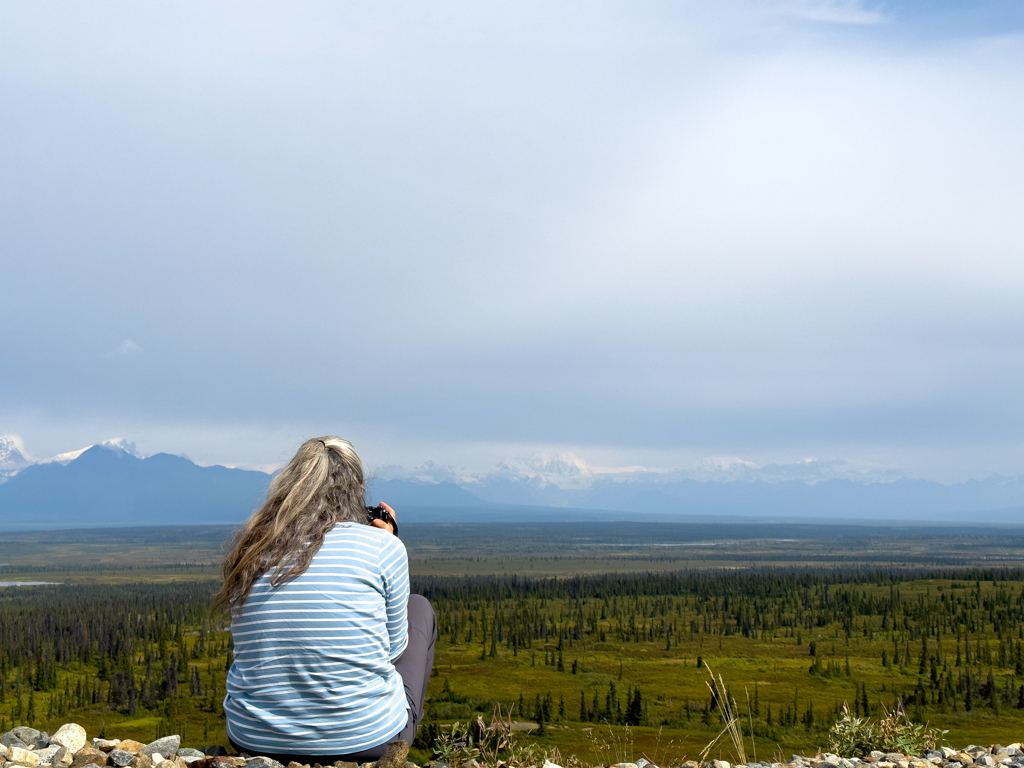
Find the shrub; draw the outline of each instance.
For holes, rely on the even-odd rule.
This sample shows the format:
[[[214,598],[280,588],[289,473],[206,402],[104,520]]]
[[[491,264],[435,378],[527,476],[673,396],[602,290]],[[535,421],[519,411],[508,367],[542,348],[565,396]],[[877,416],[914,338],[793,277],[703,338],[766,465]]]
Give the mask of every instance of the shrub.
[[[832,751],[841,757],[858,757],[875,750],[886,752],[897,752],[907,755],[919,755],[928,750],[936,747],[948,732],[931,727],[927,724],[916,724],[909,719],[901,703],[876,722],[868,718],[855,717],[850,712],[848,706],[844,703],[841,716],[829,731],[829,744]]]

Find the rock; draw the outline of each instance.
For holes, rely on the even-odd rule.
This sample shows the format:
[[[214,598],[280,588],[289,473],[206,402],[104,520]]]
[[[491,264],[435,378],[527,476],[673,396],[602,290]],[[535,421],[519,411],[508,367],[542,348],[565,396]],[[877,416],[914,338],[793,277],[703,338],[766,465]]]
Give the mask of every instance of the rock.
[[[653,765],[650,761],[645,758],[638,759],[636,762],[638,768],[645,768],[649,765]]]
[[[285,768],[282,764],[268,757],[262,756],[257,756],[249,759],[245,764],[246,768]]]
[[[131,768],[153,768],[153,762],[150,756],[137,754],[130,764]]]
[[[82,768],[89,764],[94,764],[100,766],[105,766],[108,762],[107,754],[90,746],[86,746],[75,753],[71,764],[71,768]]]
[[[963,765],[974,765],[974,758],[966,752],[960,752],[953,755],[949,760],[952,762],[957,762]]]
[[[542,768],[562,768],[559,766],[555,763],[545,758]],[[403,767],[404,768],[404,764]]]
[[[71,754],[75,754],[84,747],[87,741],[87,737],[85,729],[80,725],[76,723],[65,723],[56,731],[50,739],[51,744],[59,745],[67,749]]]
[[[119,746],[121,742],[117,739],[112,739],[92,738],[92,744],[95,748],[105,752],[109,752]]]
[[[128,766],[136,759],[136,755],[119,748],[115,748],[108,753],[108,757],[110,764],[122,768]]]
[[[35,748],[40,741],[43,733],[33,728],[26,726],[20,726],[13,728],[9,732],[31,748]],[[46,746],[45,743],[39,746]]]
[[[881,752],[877,750],[873,750],[868,755],[876,760],[882,760],[886,757],[885,753]]]
[[[0,735],[0,744],[6,747],[17,747],[29,750],[30,746],[24,742],[13,733],[13,730]]]
[[[158,766],[162,764],[165,760],[161,753],[157,752],[153,752],[148,756],[152,762],[152,766]]]
[[[211,745],[204,747],[202,751],[209,757],[213,757],[226,756],[227,754],[226,750],[221,745]]]
[[[391,744],[391,745],[383,756],[376,762],[376,768],[403,768],[408,756],[409,750],[409,744],[404,740],[398,740]],[[473,761],[466,762],[466,768],[471,768],[468,763]]]
[[[359,768],[357,763],[353,762],[341,761],[337,761],[333,763],[334,768]],[[445,768],[448,766],[445,763]]]
[[[982,766],[994,766],[996,762],[992,756],[988,754],[980,754],[975,757],[975,764]]]
[[[943,746],[938,749],[946,760],[951,759],[957,752],[957,751],[948,747]]]
[[[722,760],[714,760],[712,762],[713,768],[732,768],[729,762]]]
[[[171,735],[152,741],[137,751],[141,754],[152,756],[156,753],[158,753],[165,758],[172,756],[176,753],[180,745],[180,735]],[[158,762],[154,760],[154,763]]]
[[[180,748],[177,753],[177,757],[179,758],[187,765],[206,758],[206,754],[198,750],[187,748]]]
[[[55,743],[44,749],[34,751],[39,756],[41,765],[57,766],[62,764],[69,751],[62,745]]]
[[[20,747],[9,747],[6,755],[7,761],[16,762],[28,765],[39,765],[40,759],[38,755],[27,749]]]
[[[617,763],[609,767],[612,768],[636,768],[636,763]]]
[[[286,768],[308,768],[308,765],[302,764],[295,761],[291,761]]]

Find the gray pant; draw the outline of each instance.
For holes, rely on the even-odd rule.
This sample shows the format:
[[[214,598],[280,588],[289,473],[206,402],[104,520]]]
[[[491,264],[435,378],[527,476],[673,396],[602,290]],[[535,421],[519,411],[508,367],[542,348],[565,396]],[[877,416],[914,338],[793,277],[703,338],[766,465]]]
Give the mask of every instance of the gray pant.
[[[293,761],[305,764],[319,763],[328,766],[337,761],[345,761],[361,763],[375,761],[381,758],[394,741],[404,740],[411,745],[423,716],[426,693],[433,665],[434,652],[437,636],[436,615],[429,601],[421,595],[411,594],[408,604],[409,637],[407,647],[394,666],[401,676],[409,709],[408,721],[402,730],[381,744],[356,753],[345,755],[273,754],[253,750],[232,741],[232,745],[237,751],[255,755],[266,755],[285,765]]]

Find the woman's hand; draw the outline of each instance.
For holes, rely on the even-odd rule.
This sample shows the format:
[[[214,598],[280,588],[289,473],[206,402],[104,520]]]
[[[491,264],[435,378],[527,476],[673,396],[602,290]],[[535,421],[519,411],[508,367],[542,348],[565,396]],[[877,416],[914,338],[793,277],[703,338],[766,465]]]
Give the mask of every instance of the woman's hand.
[[[394,534],[394,528],[391,524],[381,520],[376,519],[371,522],[373,526],[386,530],[390,533]],[[392,518],[397,522],[397,516],[395,510],[386,503],[380,502],[380,506],[389,512]]]

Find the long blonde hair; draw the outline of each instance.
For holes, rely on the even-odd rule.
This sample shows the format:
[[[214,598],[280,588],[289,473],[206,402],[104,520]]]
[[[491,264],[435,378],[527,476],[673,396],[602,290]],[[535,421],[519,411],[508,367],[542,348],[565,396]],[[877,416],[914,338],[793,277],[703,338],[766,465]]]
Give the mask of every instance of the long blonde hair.
[[[237,534],[223,566],[224,582],[214,601],[214,609],[226,604],[240,608],[250,593],[255,581],[273,568],[270,583],[276,587],[305,572],[328,532],[340,521],[366,521],[363,465],[350,442],[337,437],[326,436],[305,441],[288,464],[271,482],[265,503]]]

